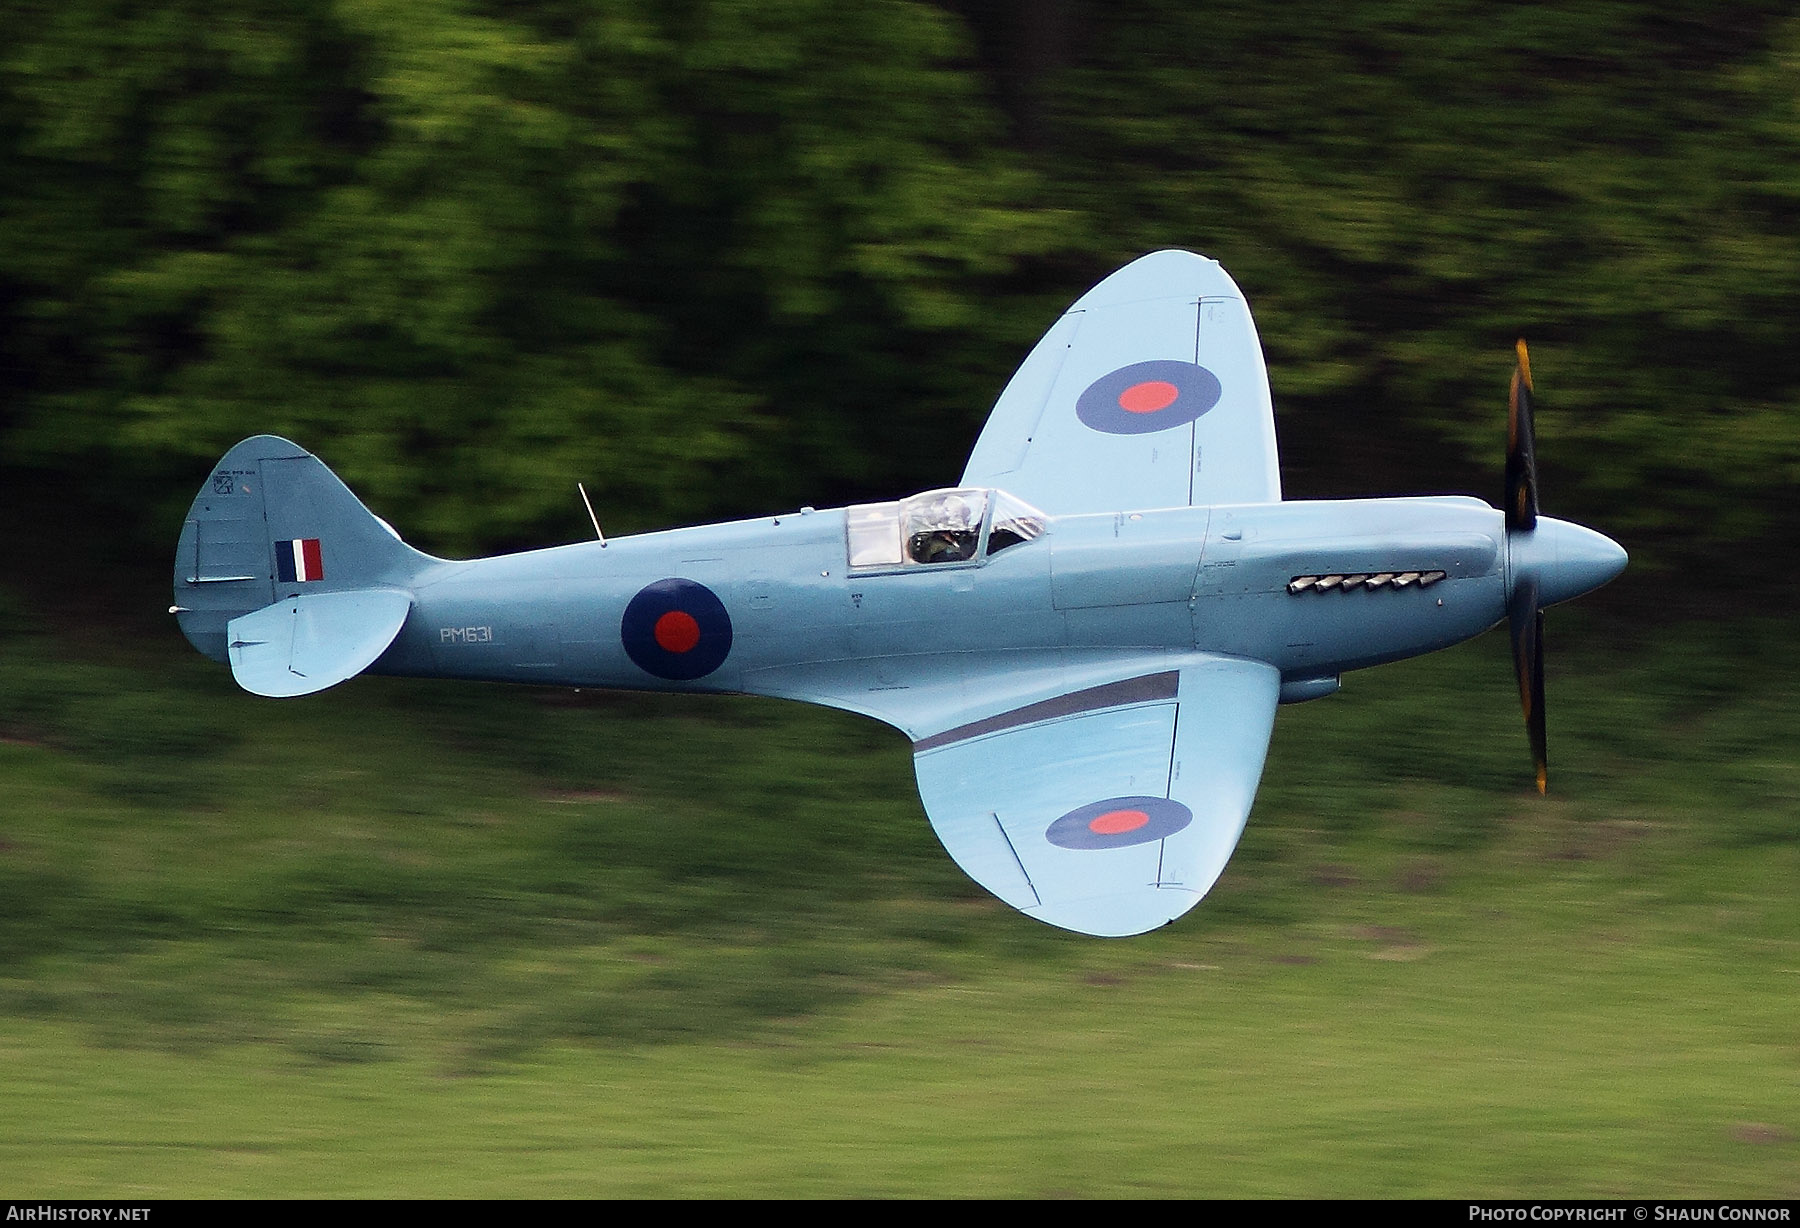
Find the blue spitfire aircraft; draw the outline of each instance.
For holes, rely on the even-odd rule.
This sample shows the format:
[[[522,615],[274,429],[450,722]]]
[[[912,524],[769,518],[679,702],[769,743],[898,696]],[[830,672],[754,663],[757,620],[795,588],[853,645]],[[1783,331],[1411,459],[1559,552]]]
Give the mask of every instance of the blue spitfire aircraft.
[[[1213,886],[1239,838],[1258,786],[1277,705],[1332,694],[1342,672],[1441,649],[1508,621],[1540,791],[1546,774],[1540,609],[1596,589],[1623,569],[1626,553],[1605,535],[1538,514],[1528,364],[1522,343],[1513,384],[1504,510],[1467,496],[1282,502],[1270,392],[1259,342],[1242,292],[1214,261],[1165,250],[1123,267],[1079,299],[1051,328],[1002,393],[957,486],[889,502],[659,532],[468,561],[440,560],[410,548],[309,452],[279,437],[251,437],[224,455],[192,505],[177,546],[174,611],[187,638],[259,696],[315,693],[362,672],[665,691],[738,692],[808,701],[866,714],[896,726],[912,740],[921,800],[942,843],[965,871],[1004,902],[1052,925],[1105,937],[1140,933],[1184,915]]]

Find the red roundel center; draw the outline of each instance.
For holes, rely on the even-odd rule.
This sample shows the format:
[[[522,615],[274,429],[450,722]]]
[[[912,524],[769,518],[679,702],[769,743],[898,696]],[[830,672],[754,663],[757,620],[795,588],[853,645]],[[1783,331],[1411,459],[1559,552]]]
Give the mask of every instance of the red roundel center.
[[[675,610],[666,613],[659,617],[654,625],[653,633],[656,644],[666,651],[678,654],[687,653],[697,646],[700,638],[700,629],[696,620],[686,612]]]
[[[1125,411],[1136,414],[1150,413],[1164,408],[1173,403],[1179,395],[1179,390],[1174,384],[1159,380],[1151,380],[1138,383],[1127,388],[1118,395],[1118,404]]]
[[[1102,814],[1091,820],[1088,825],[1090,830],[1099,835],[1116,835],[1136,830],[1148,824],[1149,816],[1145,811],[1133,809],[1121,809]]]

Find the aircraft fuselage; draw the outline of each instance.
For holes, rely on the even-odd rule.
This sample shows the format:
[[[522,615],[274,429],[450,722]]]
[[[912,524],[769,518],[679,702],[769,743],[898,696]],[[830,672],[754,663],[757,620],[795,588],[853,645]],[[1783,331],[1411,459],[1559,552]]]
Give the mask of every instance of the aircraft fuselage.
[[[1442,648],[1478,634],[1505,618],[1507,553],[1502,514],[1476,498],[1449,497],[1279,503],[1051,518],[1043,536],[973,562],[854,570],[847,563],[844,509],[802,512],[432,566],[413,579],[414,609],[375,672],[615,688],[783,693],[785,671],[810,665],[945,655],[1120,648],[1214,652],[1269,662],[1281,670],[1290,699],[1328,693],[1337,674]],[[692,679],[658,677],[630,658],[622,629],[627,606],[647,587],[674,578],[716,593],[729,619],[729,650],[716,668]]]

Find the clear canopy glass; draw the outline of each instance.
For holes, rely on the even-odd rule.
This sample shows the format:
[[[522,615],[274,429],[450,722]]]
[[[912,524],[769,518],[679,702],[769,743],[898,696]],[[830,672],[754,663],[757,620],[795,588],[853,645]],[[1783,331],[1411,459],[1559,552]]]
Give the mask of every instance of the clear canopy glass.
[[[852,568],[894,568],[979,562],[994,552],[1035,539],[1045,531],[1044,515],[1006,493],[976,488],[932,490],[897,502],[851,506],[846,513],[848,561]]]

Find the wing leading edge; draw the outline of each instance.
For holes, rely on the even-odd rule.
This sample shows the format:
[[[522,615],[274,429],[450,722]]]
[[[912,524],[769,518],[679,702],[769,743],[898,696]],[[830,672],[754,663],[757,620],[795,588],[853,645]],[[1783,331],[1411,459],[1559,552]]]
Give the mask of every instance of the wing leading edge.
[[[1007,903],[1048,923],[1087,934],[1124,937],[1166,924],[1193,908],[1219,877],[1241,834],[1260,779],[1280,690],[1279,672],[1263,662],[1189,655],[1147,672],[961,723],[915,741],[915,763],[922,800],[941,842],[966,873]]]
[[[1261,346],[1243,293],[1216,262],[1184,251],[1162,251],[1143,257],[1107,277],[1070,307],[1028,356],[998,400],[967,464],[962,485],[1001,487],[1054,515],[1183,506],[1280,501],[1281,493],[1272,403]]]

